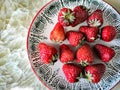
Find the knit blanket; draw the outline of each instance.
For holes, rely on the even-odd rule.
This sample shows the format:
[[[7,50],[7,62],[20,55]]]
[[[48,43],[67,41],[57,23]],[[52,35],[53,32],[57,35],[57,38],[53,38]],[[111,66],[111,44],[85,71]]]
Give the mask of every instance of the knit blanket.
[[[21,88],[29,88],[28,90],[47,90],[47,89],[36,77],[31,69],[27,54],[26,47],[26,42],[28,29],[31,22],[34,16],[39,9],[50,0],[0,0],[0,90],[18,90],[19,86]],[[25,90],[24,89],[20,89],[23,90]],[[11,89],[14,88],[16,89]],[[28,89],[25,89],[26,90]]]

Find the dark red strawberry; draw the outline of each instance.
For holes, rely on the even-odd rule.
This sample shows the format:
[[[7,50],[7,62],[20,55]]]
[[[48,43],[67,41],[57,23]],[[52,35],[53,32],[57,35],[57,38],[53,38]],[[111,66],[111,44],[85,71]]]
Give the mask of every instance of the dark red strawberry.
[[[75,20],[72,24],[71,26],[73,27],[83,22],[87,19],[88,15],[88,11],[85,6],[79,5],[81,6],[76,6],[73,11],[74,13],[75,11]]]
[[[57,23],[53,29],[50,34],[50,40],[57,42],[61,42],[65,40],[65,34],[63,26],[59,23]]]
[[[102,25],[103,23],[103,17],[102,10],[98,9],[92,13],[88,18],[87,22],[89,26],[94,27],[98,27]]]
[[[115,51],[111,48],[107,46],[100,44],[96,44],[94,47],[95,50],[100,59],[104,62],[109,62],[115,55]]]
[[[73,64],[64,64],[62,68],[64,74],[68,82],[73,83],[78,81],[78,79],[82,73],[82,69],[78,66]]]
[[[53,63],[57,60],[57,56],[58,57],[56,48],[53,47],[41,42],[41,43],[38,44],[38,48],[40,55],[40,57],[43,63],[48,64]]]
[[[62,44],[60,47],[60,61],[63,63],[71,62],[74,61],[74,54],[66,44]]]
[[[84,45],[80,47],[77,51],[76,56],[78,64],[79,63],[83,66],[84,66],[88,65],[92,63],[94,59],[94,56],[91,48],[88,44],[84,44]]]
[[[69,42],[72,46],[77,46],[82,43],[82,42],[84,39],[84,37],[82,33],[80,32],[74,31],[70,30],[72,31],[68,31],[66,34],[66,36]]]
[[[97,39],[99,30],[97,27],[92,27],[86,26],[82,26],[79,28],[80,32],[82,32],[84,35],[85,33],[86,39],[88,42],[93,42]]]
[[[58,21],[62,24],[60,25],[66,26],[70,26],[72,22],[73,23],[75,19],[75,17],[74,13],[71,9],[67,8],[63,8],[59,11],[58,16]]]
[[[115,28],[112,26],[104,26],[102,29],[102,34],[101,32],[102,38],[101,36],[102,40],[103,40],[107,42],[108,42],[112,41],[115,37],[117,33]]]
[[[98,64],[90,65],[85,67],[85,75],[88,80],[94,83],[98,83],[100,81],[106,70],[106,68],[104,64],[100,63]]]

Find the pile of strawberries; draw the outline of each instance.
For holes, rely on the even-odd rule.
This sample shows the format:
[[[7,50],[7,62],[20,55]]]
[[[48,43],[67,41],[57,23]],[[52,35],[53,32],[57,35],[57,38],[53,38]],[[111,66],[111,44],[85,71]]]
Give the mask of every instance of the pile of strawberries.
[[[50,40],[56,42],[60,42],[60,46],[58,51],[55,47],[54,47],[41,42],[38,44],[38,48],[42,62],[46,64],[54,63],[59,59],[63,64],[63,65],[62,69],[67,81],[71,83],[77,82],[78,81],[80,77],[85,78],[94,83],[98,83],[101,79],[106,69],[105,65],[102,63],[92,64],[95,60],[95,54],[99,57],[102,62],[109,62],[115,55],[115,51],[111,48],[107,46],[101,44],[97,44],[93,46],[93,50],[92,47],[88,44],[95,42],[98,38],[106,42],[108,42],[112,41],[115,37],[117,33],[114,27],[109,25],[107,26],[102,27],[102,29],[100,29],[104,21],[103,18],[102,10],[99,9],[93,12],[89,16],[88,9],[87,10],[85,6],[80,6],[82,5],[78,6],[77,6],[72,10],[69,8],[63,8],[59,11],[58,16],[58,21],[54,27],[50,34]],[[74,27],[84,22],[86,20],[87,22],[87,26],[80,26],[79,30],[78,31],[74,30],[65,30],[64,26],[65,27]],[[65,39],[66,40],[68,40],[70,46],[71,45],[74,49],[78,48],[75,53],[72,50],[67,44],[64,44]],[[59,54],[58,52],[59,50]]]

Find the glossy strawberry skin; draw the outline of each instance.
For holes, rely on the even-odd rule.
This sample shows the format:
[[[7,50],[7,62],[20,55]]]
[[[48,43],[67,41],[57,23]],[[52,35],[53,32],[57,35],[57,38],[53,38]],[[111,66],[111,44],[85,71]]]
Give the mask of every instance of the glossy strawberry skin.
[[[53,56],[54,58],[57,54],[57,52],[56,48],[53,47],[41,42],[41,43],[38,44],[38,48],[40,55],[40,57],[43,63],[48,64],[52,63],[53,61],[54,63],[54,59],[58,59],[56,58],[53,59]]]
[[[115,37],[117,33],[114,27],[112,26],[106,26],[102,28],[102,34],[101,32],[102,40],[103,40],[107,42],[108,42],[112,41]]]
[[[73,22],[71,26],[73,27],[83,22],[87,19],[88,15],[88,11],[85,6],[83,6],[79,5],[81,6],[76,6],[73,10],[74,13],[75,11],[75,18],[76,18],[74,22]]]
[[[100,81],[106,70],[106,66],[104,64],[100,63],[99,64],[95,64],[91,65],[85,67],[85,72],[86,78],[94,83],[98,83]]]
[[[58,20],[61,25],[66,26],[70,26],[73,21],[74,23],[75,18],[74,13],[71,9],[67,8],[64,8],[60,9],[60,10],[58,14]]]
[[[63,63],[73,62],[74,60],[74,54],[66,44],[62,44],[60,47],[60,61]]]
[[[111,48],[107,46],[100,44],[96,44],[94,47],[95,51],[99,57],[103,62],[109,62],[115,55],[115,51]]]
[[[94,61],[94,57],[91,47],[87,44],[82,45],[77,51],[76,54],[77,62],[81,64],[83,66],[85,66],[90,64]]]
[[[85,33],[86,39],[89,43],[90,42],[94,42],[98,37],[98,35],[99,29],[96,27],[82,26],[79,28],[80,32],[82,32],[84,35]]]
[[[95,11],[88,17],[87,22],[89,26],[94,27],[98,27],[102,25],[104,20],[103,21],[103,17],[102,10],[98,9]]]
[[[54,27],[50,34],[50,40],[53,41],[57,42],[61,42],[65,40],[65,32],[63,26],[58,22]]]
[[[64,64],[62,68],[64,74],[68,82],[73,83],[77,82],[77,80],[78,82],[77,77],[80,77],[81,72],[82,74],[82,70],[79,66],[72,64]]]
[[[75,31],[71,31],[73,30],[69,31],[66,33],[66,36],[70,44],[70,45],[74,46],[78,46],[83,40],[84,39],[84,35],[82,33]]]

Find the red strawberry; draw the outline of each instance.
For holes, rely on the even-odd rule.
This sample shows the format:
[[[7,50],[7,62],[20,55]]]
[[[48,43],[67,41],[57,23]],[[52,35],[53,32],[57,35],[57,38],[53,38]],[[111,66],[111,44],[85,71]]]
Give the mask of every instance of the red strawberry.
[[[115,55],[115,51],[111,48],[101,44],[96,44],[94,47],[97,54],[103,62],[109,62]]]
[[[57,23],[53,29],[50,34],[50,38],[52,41],[61,42],[65,40],[65,34],[63,26],[59,23]]]
[[[86,40],[89,42],[93,42],[97,39],[98,35],[98,33],[99,29],[96,27],[82,26],[79,28],[80,32],[84,33],[86,37]]]
[[[47,64],[54,63],[57,59],[57,55],[58,57],[57,52],[56,48],[55,48],[44,43],[39,43],[38,45],[38,49],[40,53],[40,57],[43,63]]]
[[[73,23],[75,19],[74,13],[71,9],[67,8],[63,8],[59,11],[58,16],[58,21],[62,24],[60,25],[67,26],[71,25],[72,21]]]
[[[72,64],[64,64],[62,68],[64,74],[68,82],[73,83],[78,81],[78,79],[82,73],[82,71],[80,67],[76,65]]]
[[[80,23],[84,22],[87,18],[88,16],[88,11],[85,6],[79,5],[81,6],[76,6],[73,11],[74,13],[75,11],[75,20],[72,24],[71,26],[73,27],[79,24]]]
[[[117,33],[115,28],[112,26],[106,26],[102,28],[102,34],[101,32],[102,37],[102,41],[103,40],[107,42],[112,41],[115,37]]]
[[[74,31],[70,30],[72,31],[68,31],[66,34],[67,38],[69,42],[72,46],[77,46],[83,41],[84,37],[82,33]]]
[[[63,63],[72,62],[74,59],[74,54],[73,53],[67,45],[63,44],[60,46],[60,61]]]
[[[94,27],[98,27],[102,25],[103,23],[103,17],[102,10],[98,9],[92,13],[88,18],[87,22],[89,26]]]
[[[76,56],[78,64],[79,63],[83,66],[84,66],[88,65],[92,63],[94,59],[94,56],[90,46],[88,44],[84,44],[84,45],[80,47],[77,51]]]
[[[98,83],[101,79],[105,72],[106,68],[104,64],[100,63],[98,64],[90,65],[85,67],[85,75],[88,80],[94,83]]]

